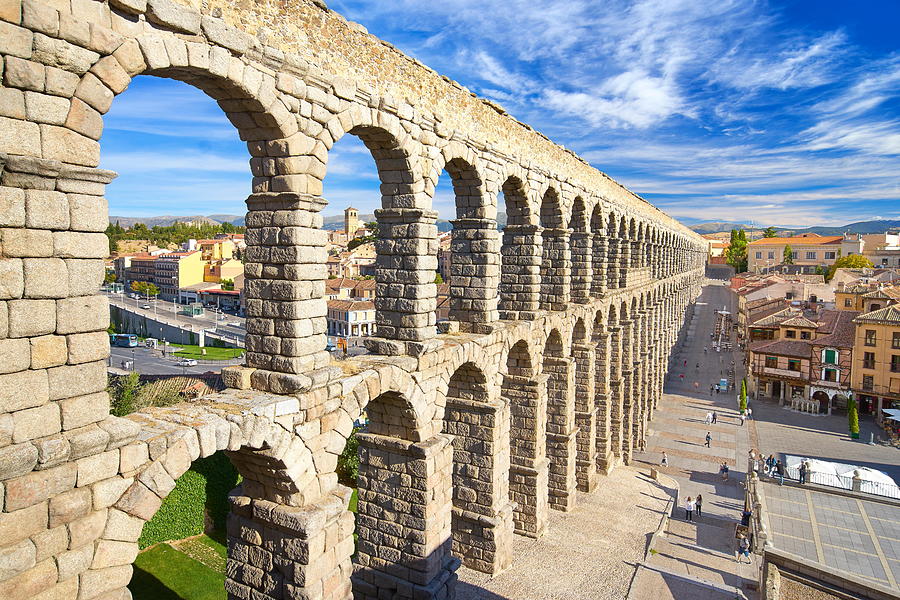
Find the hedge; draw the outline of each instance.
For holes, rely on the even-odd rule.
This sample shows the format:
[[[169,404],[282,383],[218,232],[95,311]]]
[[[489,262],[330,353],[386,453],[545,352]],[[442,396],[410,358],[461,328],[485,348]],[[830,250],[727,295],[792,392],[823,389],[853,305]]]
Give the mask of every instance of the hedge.
[[[160,509],[150,521],[145,524],[139,542],[141,549],[163,541],[177,540],[204,533],[207,529],[207,516],[212,529],[224,531],[226,519],[229,509],[227,498],[229,492],[240,482],[240,476],[228,458],[224,453],[217,453],[207,458],[196,460],[188,471],[176,481],[176,486],[163,502]]]

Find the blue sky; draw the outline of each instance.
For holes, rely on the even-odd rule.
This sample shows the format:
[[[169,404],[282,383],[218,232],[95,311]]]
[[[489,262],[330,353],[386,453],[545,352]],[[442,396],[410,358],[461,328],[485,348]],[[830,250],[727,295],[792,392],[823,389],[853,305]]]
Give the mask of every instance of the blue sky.
[[[330,7],[479,94],[493,100],[672,215],[690,220],[734,220],[785,225],[835,225],[874,218],[900,218],[900,65],[900,1],[847,1],[655,0],[622,2],[604,0],[504,1],[330,0]],[[103,140],[103,165],[121,173],[109,189],[110,214],[135,215],[239,213],[250,186],[246,149],[213,101],[184,84],[142,76],[112,104]],[[333,148],[324,194],[331,203],[325,214],[335,214],[350,202],[366,213],[379,204],[377,176],[364,147],[348,135]],[[452,219],[452,190],[445,174],[434,202],[442,217]]]

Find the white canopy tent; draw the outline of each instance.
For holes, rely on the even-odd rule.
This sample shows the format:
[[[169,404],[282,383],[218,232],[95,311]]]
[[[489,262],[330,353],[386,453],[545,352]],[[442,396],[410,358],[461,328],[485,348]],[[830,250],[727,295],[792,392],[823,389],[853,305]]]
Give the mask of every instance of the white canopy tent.
[[[860,491],[868,493],[900,499],[900,488],[892,478],[884,472],[865,467],[788,455],[784,464],[791,470],[799,469],[801,462],[807,462],[810,469],[809,482],[817,484],[849,490],[853,490],[853,479],[855,472],[859,473],[860,481]]]
[[[882,411],[889,419],[900,422],[900,409],[883,409]]]

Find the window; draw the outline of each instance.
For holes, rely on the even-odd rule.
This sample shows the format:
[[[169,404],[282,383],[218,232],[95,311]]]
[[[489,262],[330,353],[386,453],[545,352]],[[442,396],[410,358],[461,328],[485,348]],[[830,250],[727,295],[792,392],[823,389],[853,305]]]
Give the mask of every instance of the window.
[[[900,349],[900,331],[896,331],[892,333],[892,348],[895,349]]]
[[[900,355],[892,355],[891,360],[891,372],[900,372]]]
[[[762,257],[762,252],[756,252],[755,257],[757,259],[761,259]]]
[[[815,260],[817,257],[817,252],[813,251],[807,251],[806,254],[806,259],[809,260]]]
[[[864,346],[876,346],[876,330],[866,330],[865,335]]]
[[[796,359],[788,359],[788,370],[800,372],[801,368],[801,361]]]
[[[792,259],[797,259],[799,256],[799,252],[797,251],[792,251],[791,254]]]
[[[862,388],[865,390],[874,390],[874,380],[873,376],[869,375],[864,375],[862,381]]]
[[[794,330],[786,330],[785,333],[785,337],[788,338],[792,338],[792,339],[796,338],[796,331]]]
[[[774,251],[770,251],[769,253],[768,251],[768,259],[774,259]]]
[[[875,354],[871,352],[865,352],[863,359],[863,368],[870,369],[875,369]]]
[[[845,298],[844,302],[844,306],[850,308],[848,307],[852,307],[852,299],[850,298]]]
[[[767,356],[765,359],[765,366],[768,368],[777,368],[778,366],[778,358],[776,357]]]
[[[824,256],[826,260],[832,260],[836,259],[836,253],[832,251],[830,252],[825,252]]]
[[[881,307],[881,305],[877,303],[874,303],[870,305],[869,309],[870,313],[872,311],[879,310]]]
[[[824,350],[823,358],[823,362],[830,364],[837,364],[838,352],[832,349]]]
[[[801,331],[800,334],[801,339],[807,340],[811,338],[811,333],[807,331]]]
[[[833,369],[825,368],[823,374],[823,381],[836,382],[837,380],[837,370]]]

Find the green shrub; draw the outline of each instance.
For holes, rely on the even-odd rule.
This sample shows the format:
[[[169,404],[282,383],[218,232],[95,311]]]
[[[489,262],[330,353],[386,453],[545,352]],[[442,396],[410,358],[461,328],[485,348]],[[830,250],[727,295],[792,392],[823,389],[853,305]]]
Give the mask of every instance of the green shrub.
[[[124,376],[110,376],[108,379],[108,386],[107,390],[110,395],[111,409],[112,414],[120,417],[125,416],[135,411],[138,407],[136,401],[139,393],[144,384],[140,382],[139,373],[132,372]]]
[[[848,420],[849,430],[851,434],[859,434],[859,422],[858,409],[856,401],[853,397],[848,400]]]
[[[161,507],[151,520],[145,524],[139,542],[141,549],[163,541],[176,540],[204,533],[209,525],[212,529],[223,530],[229,509],[227,500],[228,494],[240,481],[240,477],[228,458],[224,453],[217,453],[212,456],[195,461],[189,470],[176,481],[176,486],[163,502]]]
[[[348,439],[345,448],[339,458],[336,470],[341,483],[350,487],[356,488],[359,472],[359,460],[358,449],[359,443],[356,434],[361,428],[355,427]]]

